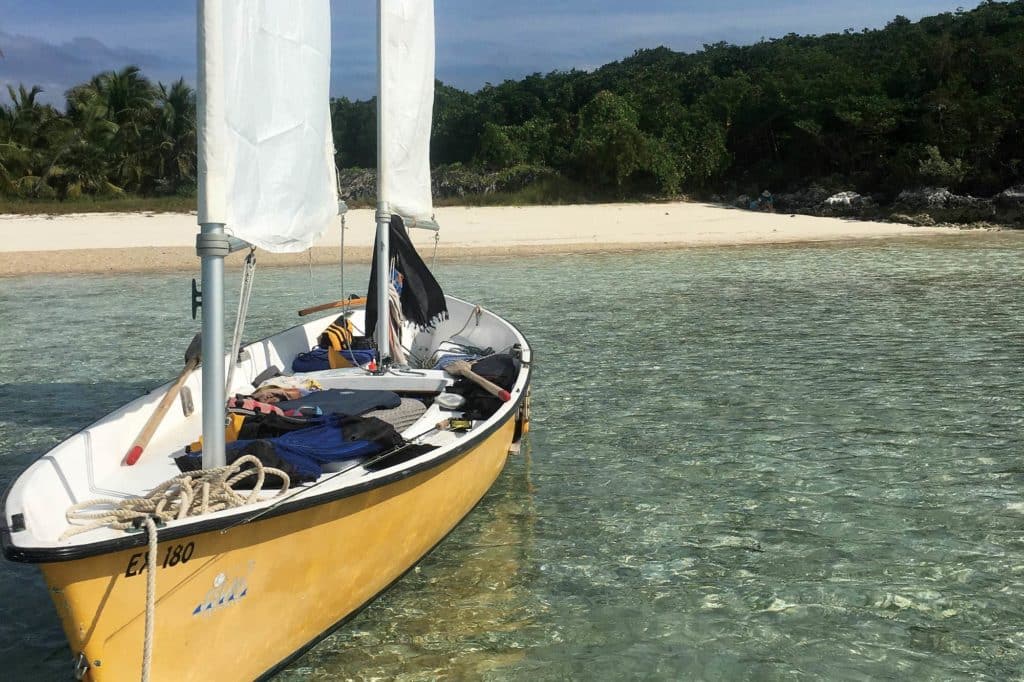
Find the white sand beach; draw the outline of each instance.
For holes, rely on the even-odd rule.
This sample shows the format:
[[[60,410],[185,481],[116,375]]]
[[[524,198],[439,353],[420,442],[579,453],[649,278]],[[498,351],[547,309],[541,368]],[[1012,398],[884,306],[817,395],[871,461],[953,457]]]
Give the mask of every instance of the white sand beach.
[[[927,227],[783,214],[759,213],[700,203],[678,202],[671,203],[509,207],[441,207],[435,212],[442,229],[437,254],[442,260],[558,253],[589,253],[712,246],[796,243],[960,234],[955,228]],[[195,214],[94,213],[51,216],[0,215],[0,277],[29,274],[170,271],[198,268],[194,245],[197,228]],[[346,261],[368,263],[374,232],[372,209],[358,209],[346,214]],[[308,254],[262,254],[260,263],[276,265],[338,262],[340,227],[333,227]],[[433,252],[434,233],[415,229],[413,239],[426,255]],[[228,265],[239,265],[241,256],[230,257]]]

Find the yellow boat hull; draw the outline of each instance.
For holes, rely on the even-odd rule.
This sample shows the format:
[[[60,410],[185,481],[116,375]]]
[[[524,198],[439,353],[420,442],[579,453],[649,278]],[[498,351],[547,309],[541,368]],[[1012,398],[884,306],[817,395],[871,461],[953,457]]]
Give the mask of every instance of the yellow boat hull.
[[[469,450],[434,467],[365,492],[237,526],[161,542],[158,546],[152,680],[251,680],[270,673],[298,655],[377,596],[433,548],[471,511],[502,471],[514,435],[515,423],[511,418]],[[146,595],[146,555],[143,547],[66,562],[43,564],[42,569],[74,655],[89,663],[84,677],[95,682],[137,678],[142,665]]]

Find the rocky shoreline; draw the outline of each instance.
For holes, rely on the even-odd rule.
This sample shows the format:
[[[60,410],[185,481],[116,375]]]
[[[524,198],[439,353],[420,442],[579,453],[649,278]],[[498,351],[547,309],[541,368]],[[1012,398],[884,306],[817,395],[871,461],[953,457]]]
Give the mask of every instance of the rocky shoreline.
[[[902,191],[893,202],[885,202],[884,197],[863,195],[853,191],[833,192],[816,185],[797,192],[758,196],[741,195],[730,200],[720,195],[711,196],[712,201],[752,210],[772,210],[783,213],[868,220],[880,220],[919,226],[952,225],[997,225],[1013,229],[1024,229],[1024,185],[1009,188],[992,197],[987,198],[955,194],[947,188],[924,188]]]

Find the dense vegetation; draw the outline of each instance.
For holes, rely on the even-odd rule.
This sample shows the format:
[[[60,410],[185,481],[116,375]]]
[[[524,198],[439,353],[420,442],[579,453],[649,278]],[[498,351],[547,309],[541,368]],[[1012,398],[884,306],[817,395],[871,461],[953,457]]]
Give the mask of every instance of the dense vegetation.
[[[937,184],[972,193],[993,193],[1024,179],[1024,2],[986,2],[975,10],[941,14],[915,23],[898,16],[884,29],[809,37],[793,35],[748,46],[710,45],[693,55],[652,48],[593,71],[556,72],[485,87],[473,94],[438,83],[432,144],[433,162],[457,173],[503,172],[568,193],[585,187],[590,196],[665,196],[681,192],[782,191],[812,183],[891,195],[903,188]],[[0,109],[0,193],[8,197],[66,199],[120,195],[192,195],[195,185],[195,97],[185,82],[153,85],[134,67],[101,74],[67,92],[65,112],[38,102],[39,88],[9,88],[12,102]],[[375,102],[340,99],[331,103],[339,167],[373,167],[375,151]]]

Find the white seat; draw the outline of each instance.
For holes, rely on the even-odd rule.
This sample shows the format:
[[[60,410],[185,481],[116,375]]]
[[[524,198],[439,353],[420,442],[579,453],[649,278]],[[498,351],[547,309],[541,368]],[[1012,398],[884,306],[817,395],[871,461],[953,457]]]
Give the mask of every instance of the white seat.
[[[395,392],[438,393],[454,383],[453,377],[440,370],[414,370],[392,369],[382,376],[373,374],[360,368],[340,368],[295,374],[295,378],[316,380],[324,389],[336,388],[385,390]]]

